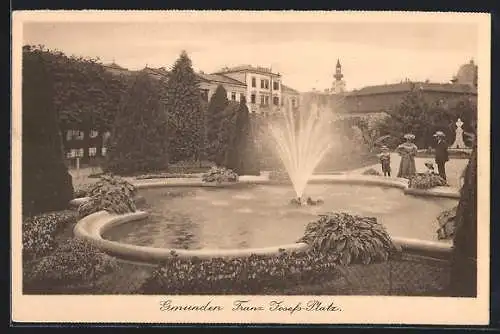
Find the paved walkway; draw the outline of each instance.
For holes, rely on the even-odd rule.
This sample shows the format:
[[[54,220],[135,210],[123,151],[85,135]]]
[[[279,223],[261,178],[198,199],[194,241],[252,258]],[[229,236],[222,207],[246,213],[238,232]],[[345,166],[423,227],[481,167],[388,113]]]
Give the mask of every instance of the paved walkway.
[[[456,159],[452,158],[447,162],[446,166],[446,170],[448,182],[451,187],[460,187],[460,182],[459,180],[468,162],[468,159]],[[396,176],[398,171],[401,158],[397,153],[391,153],[391,168],[393,176]],[[417,172],[425,172],[427,169],[424,164],[428,161],[435,163],[433,158],[418,158],[418,156],[415,160]],[[376,164],[364,167],[347,172],[352,173],[359,174],[370,168],[372,168],[382,173],[380,164]],[[434,163],[436,170],[438,168]]]

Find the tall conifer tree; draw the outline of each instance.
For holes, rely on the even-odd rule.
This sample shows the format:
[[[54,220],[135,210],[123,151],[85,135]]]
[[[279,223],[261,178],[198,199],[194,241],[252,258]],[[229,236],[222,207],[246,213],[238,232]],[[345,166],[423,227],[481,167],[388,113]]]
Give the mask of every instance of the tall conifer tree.
[[[160,96],[160,84],[145,73],[140,73],[135,79],[126,98],[125,102],[118,112],[114,123],[107,157],[106,170],[118,174],[131,174],[139,172],[148,172],[164,170],[168,167],[168,137],[166,116],[161,107]]]
[[[188,160],[198,160],[201,155],[203,147],[204,125],[203,113],[201,101],[201,96],[198,85],[199,81],[192,67],[192,63],[186,52],[183,50],[180,56],[175,63],[169,74],[167,83],[165,89],[165,96],[166,100],[165,109],[167,116],[168,128],[170,137],[169,152],[170,159],[172,162]]]

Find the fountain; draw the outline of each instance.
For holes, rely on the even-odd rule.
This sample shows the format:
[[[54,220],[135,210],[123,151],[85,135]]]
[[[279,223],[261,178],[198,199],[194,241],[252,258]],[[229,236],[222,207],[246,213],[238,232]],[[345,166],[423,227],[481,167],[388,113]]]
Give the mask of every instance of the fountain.
[[[311,198],[303,199],[304,191],[307,184],[316,167],[321,161],[332,145],[329,113],[321,112],[316,104],[313,104],[308,112],[303,108],[294,109],[289,105],[284,109],[282,117],[279,122],[269,122],[269,128],[271,135],[275,142],[278,155],[284,166],[288,174],[297,198],[291,200],[291,204],[302,205],[310,205],[321,204],[321,200],[314,201]]]

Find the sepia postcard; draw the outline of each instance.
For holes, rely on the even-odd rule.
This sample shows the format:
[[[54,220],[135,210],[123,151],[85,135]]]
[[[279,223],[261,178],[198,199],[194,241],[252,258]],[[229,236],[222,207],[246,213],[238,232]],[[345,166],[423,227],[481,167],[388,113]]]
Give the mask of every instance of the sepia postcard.
[[[16,323],[139,323],[332,324],[485,325],[489,324],[490,274],[490,15],[485,13],[303,11],[26,11],[12,12],[12,321]]]

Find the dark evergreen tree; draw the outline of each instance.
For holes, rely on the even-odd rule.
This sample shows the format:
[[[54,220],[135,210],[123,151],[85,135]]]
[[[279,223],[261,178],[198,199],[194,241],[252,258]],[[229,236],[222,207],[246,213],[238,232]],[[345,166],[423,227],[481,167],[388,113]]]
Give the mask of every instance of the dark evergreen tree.
[[[165,110],[167,115],[168,127],[170,137],[169,150],[169,155],[172,162],[187,160],[199,160],[202,152],[203,139],[204,119],[201,102],[201,96],[198,85],[198,79],[192,67],[192,63],[185,51],[183,51],[177,60],[169,74],[167,83],[165,89]]]
[[[477,293],[477,191],[477,148],[475,144],[470,159],[465,171],[464,183],[461,190],[461,195],[457,209],[455,221],[456,226],[453,244],[452,261],[450,277],[450,286],[451,294],[456,297],[476,297]]]
[[[23,109],[22,130],[22,194],[23,216],[29,216],[44,212],[66,209],[73,196],[72,178],[64,162],[62,144],[57,115],[53,101],[53,80],[47,68],[46,62],[41,55],[23,52],[22,85],[22,105]]]
[[[161,107],[161,97],[160,82],[153,80],[145,73],[139,73],[135,79],[124,103],[120,109],[115,119],[112,131],[105,170],[120,175],[132,174],[142,172],[152,172],[166,169],[168,165],[168,149],[169,139],[167,128],[166,116]]]
[[[239,109],[239,103],[232,101],[230,101],[223,112],[223,116],[217,138],[218,148],[215,153],[214,161],[218,166],[222,166],[228,168],[234,168],[234,163],[233,165],[232,160],[235,154],[234,151],[235,148],[233,144],[234,140],[236,123],[236,116]]]
[[[234,126],[232,129],[233,133],[231,139],[227,156],[227,160],[226,164],[228,168],[232,169],[239,175],[259,175],[260,173],[259,166],[255,152],[251,128],[249,111],[244,98],[239,102],[240,103],[236,112],[233,116],[234,120]]]
[[[206,138],[207,144],[206,148],[207,158],[211,161],[215,162],[218,154],[222,148],[222,143],[219,142],[219,135],[225,116],[225,111],[228,104],[227,93],[225,89],[222,85],[219,85],[214,93],[211,97],[206,115]]]

